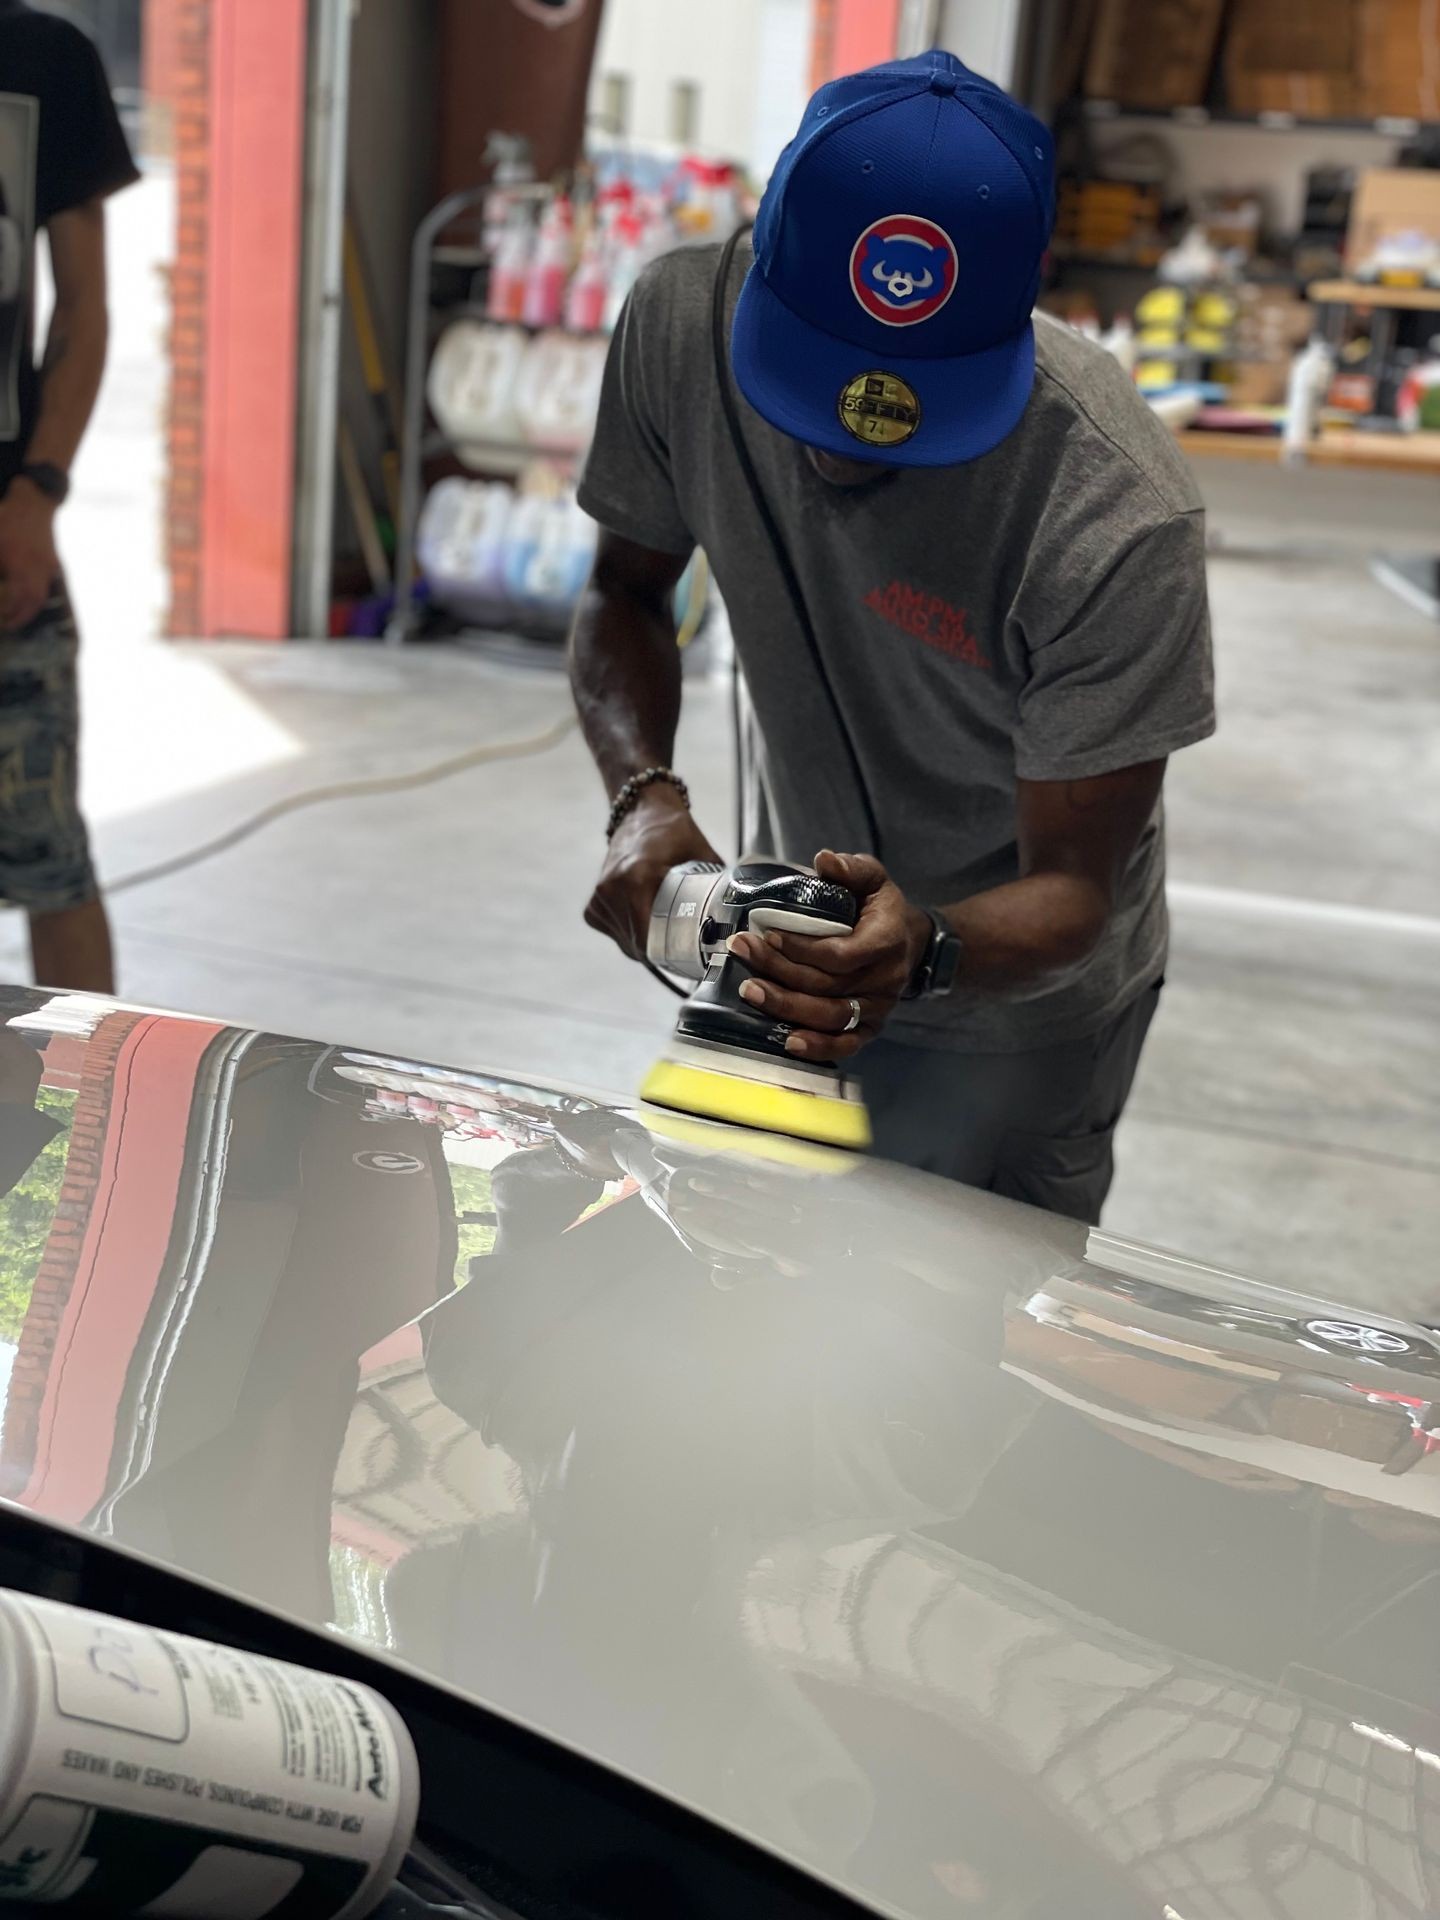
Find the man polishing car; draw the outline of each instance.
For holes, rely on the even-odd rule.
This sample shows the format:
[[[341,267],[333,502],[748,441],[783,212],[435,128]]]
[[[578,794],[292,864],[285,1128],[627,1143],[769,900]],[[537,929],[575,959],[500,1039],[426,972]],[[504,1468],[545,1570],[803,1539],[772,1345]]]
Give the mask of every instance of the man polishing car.
[[[1161,791],[1167,756],[1214,730],[1202,508],[1187,466],[1136,390],[1107,354],[1032,310],[1053,217],[1053,151],[1046,127],[947,53],[935,52],[834,81],[816,93],[763,198],[750,251],[681,250],[641,276],[617,330],[580,501],[602,527],[596,567],[572,637],[572,681],[588,740],[612,802],[609,846],[587,918],[638,956],[658,882],[675,863],[716,856],[671,765],[681,689],[670,596],[694,546],[704,547],[724,595],[760,736],[754,844],[846,884],[863,902],[856,934],[842,941],[741,937],[747,999],[786,1026],[797,1058],[856,1060],[881,1154],[1094,1221],[1112,1179],[1112,1141],[1161,987],[1167,947]],[[719,358],[712,329],[717,274],[723,274]]]

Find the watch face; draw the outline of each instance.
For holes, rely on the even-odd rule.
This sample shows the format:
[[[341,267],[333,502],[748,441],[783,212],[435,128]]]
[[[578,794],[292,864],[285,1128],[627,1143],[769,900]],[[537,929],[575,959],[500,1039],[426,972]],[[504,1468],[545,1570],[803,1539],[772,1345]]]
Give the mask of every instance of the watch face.
[[[903,998],[911,1000],[944,997],[952,990],[957,975],[963,944],[937,909],[927,909],[933,931],[922,958],[917,966]]]
[[[962,952],[962,943],[954,933],[947,933],[939,942],[933,966],[930,991],[935,997],[946,995],[952,991],[958,973]]]

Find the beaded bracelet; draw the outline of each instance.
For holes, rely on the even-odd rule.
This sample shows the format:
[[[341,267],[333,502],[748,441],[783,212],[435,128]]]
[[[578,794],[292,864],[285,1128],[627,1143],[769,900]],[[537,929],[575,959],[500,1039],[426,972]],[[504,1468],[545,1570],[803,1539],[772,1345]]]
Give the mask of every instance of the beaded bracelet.
[[[606,840],[612,839],[619,826],[634,809],[646,788],[658,782],[671,785],[676,789],[685,808],[689,809],[690,799],[688,786],[680,776],[667,767],[653,766],[627,779],[617,794],[611,807],[606,829]]]

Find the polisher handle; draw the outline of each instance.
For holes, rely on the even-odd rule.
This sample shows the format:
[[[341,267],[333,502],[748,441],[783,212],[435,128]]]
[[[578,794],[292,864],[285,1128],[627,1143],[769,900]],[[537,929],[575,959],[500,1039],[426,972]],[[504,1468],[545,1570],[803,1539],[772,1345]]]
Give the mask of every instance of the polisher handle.
[[[762,935],[770,931],[814,937],[836,937],[850,934],[855,930],[851,924],[826,919],[784,908],[760,906],[751,910],[748,919],[748,928]]]

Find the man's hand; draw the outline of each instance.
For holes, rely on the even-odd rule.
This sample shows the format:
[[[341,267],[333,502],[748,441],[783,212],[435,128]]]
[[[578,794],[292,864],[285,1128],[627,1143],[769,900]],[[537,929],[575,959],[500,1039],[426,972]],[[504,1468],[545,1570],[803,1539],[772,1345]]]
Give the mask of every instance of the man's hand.
[[[26,479],[16,477],[0,504],[0,628],[12,633],[28,625],[44,608],[59,576],[59,563],[54,534],[55,505]]]
[[[821,938],[789,934],[736,935],[729,949],[757,976],[741,986],[742,997],[777,1021],[794,1029],[785,1045],[795,1055],[818,1060],[846,1060],[879,1034],[910,982],[934,930],[927,914],[909,903],[878,860],[866,855],[842,856],[825,851],[816,858],[819,877],[846,886],[861,901],[858,922],[851,935]],[[860,1026],[849,1033],[843,1031],[852,1018],[851,999],[860,1003]]]
[[[622,821],[608,847],[601,874],[584,916],[588,925],[612,938],[632,960],[645,957],[649,918],[659,886],[672,867],[694,860],[720,863],[720,858],[683,804],[676,789],[659,783],[646,789],[635,809]]]

